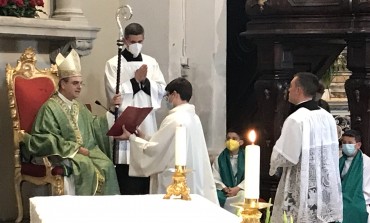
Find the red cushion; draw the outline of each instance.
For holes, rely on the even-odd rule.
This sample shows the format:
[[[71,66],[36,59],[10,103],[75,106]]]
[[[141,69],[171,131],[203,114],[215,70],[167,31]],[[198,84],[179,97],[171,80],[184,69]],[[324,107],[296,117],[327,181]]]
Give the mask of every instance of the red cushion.
[[[30,163],[22,163],[21,166],[21,174],[23,175],[27,175],[37,177],[44,177],[46,174],[46,167],[43,165],[38,165]],[[52,169],[52,175],[63,175],[64,173],[64,168],[60,166],[57,166]]]
[[[55,89],[54,85],[51,79],[44,77],[40,77],[32,79],[26,79],[19,76],[15,78],[15,84],[14,89],[17,104],[20,122],[20,128],[27,132],[31,131],[33,123],[38,111],[44,102],[54,93]]]

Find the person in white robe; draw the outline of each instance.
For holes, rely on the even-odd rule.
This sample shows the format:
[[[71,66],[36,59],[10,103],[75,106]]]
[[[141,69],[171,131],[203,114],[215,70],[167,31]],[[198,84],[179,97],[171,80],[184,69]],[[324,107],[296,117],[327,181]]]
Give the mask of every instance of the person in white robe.
[[[348,130],[343,133],[341,140],[342,142],[342,150],[343,154],[339,161],[339,166],[341,174],[343,199],[343,223],[352,223],[355,218],[357,223],[370,223],[369,212],[370,214],[370,157],[365,154],[361,151],[362,143],[360,132],[355,130]]]
[[[190,82],[184,78],[176,78],[167,85],[165,98],[169,107],[173,107],[161,124],[159,129],[150,137],[139,131],[137,136],[128,132],[124,127],[124,133],[115,139],[124,140],[129,139],[131,145],[130,168],[130,175],[135,176],[151,176],[150,194],[166,194],[166,188],[172,183],[173,170],[175,167],[175,137],[176,127],[182,124],[186,129],[186,167],[193,171],[186,175],[187,184],[190,189],[190,193],[198,194],[217,204],[218,204],[215,183],[213,177],[208,153],[204,136],[202,125],[198,116],[195,112],[195,106],[188,103],[192,95],[192,87]]]
[[[289,93],[289,101],[295,105],[295,110],[285,121],[283,125],[281,135],[274,146],[273,149],[270,162],[270,175],[272,176],[277,173],[278,168],[282,168],[282,175],[276,193],[271,220],[271,222],[278,223],[283,222],[283,212],[285,211],[288,215],[293,217],[294,222],[301,223],[329,222],[342,221],[343,213],[343,209],[340,174],[338,167],[339,163],[337,129],[335,121],[332,115],[323,109],[319,107],[313,99],[317,90],[319,83],[318,79],[314,74],[306,72],[301,72],[296,74],[290,84]]]
[[[139,127],[139,129],[149,135],[152,135],[157,129],[155,111],[161,107],[161,101],[165,93],[164,89],[166,84],[162,73],[156,60],[152,57],[141,53],[142,46],[144,39],[144,29],[139,23],[132,23],[125,27],[124,36],[124,43],[126,47],[120,56],[121,62],[121,66],[119,90],[122,96],[122,102],[120,105],[118,113],[121,114],[128,106],[141,107],[153,107],[152,111],[145,119]],[[117,156],[118,160],[115,160],[116,166],[116,170],[121,190],[121,194],[144,194],[148,193],[149,183],[149,179],[142,179],[135,177],[130,177],[128,173],[130,157],[130,146],[127,140],[119,142],[119,151]],[[105,71],[105,82],[107,98],[109,100],[115,97],[116,91],[118,54],[106,62]],[[115,121],[111,120],[110,125]]]
[[[241,137],[240,138],[241,134],[235,131],[230,129],[227,133],[226,137],[225,148],[215,159],[212,165],[213,176],[215,180],[218,198],[221,207],[230,212],[236,215],[239,209],[231,205],[234,203],[244,202],[244,192],[245,160],[245,152],[244,141]]]

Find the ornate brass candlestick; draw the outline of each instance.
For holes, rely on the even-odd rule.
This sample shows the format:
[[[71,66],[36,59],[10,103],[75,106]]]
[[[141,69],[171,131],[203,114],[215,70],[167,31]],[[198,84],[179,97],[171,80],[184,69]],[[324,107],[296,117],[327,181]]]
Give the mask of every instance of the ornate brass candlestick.
[[[175,167],[175,171],[173,177],[173,183],[167,187],[167,192],[165,196],[164,195],[164,199],[168,199],[173,195],[177,196],[181,196],[182,201],[183,200],[191,200],[190,195],[190,190],[187,186],[186,181],[186,174],[188,171],[186,170],[186,166],[180,166],[176,165]]]
[[[249,199],[245,198],[244,204],[243,202],[236,203],[230,204],[235,207],[242,208],[243,210],[241,213],[242,219],[243,219],[241,223],[260,223],[260,219],[262,215],[262,213],[258,210],[261,209],[267,208],[271,206],[272,206],[272,204],[263,202],[259,202],[258,199]]]

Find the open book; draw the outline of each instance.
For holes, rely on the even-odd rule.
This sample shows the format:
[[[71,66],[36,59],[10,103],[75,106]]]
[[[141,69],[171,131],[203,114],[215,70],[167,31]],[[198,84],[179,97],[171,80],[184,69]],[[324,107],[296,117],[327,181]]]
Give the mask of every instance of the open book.
[[[136,127],[140,125],[147,116],[152,110],[154,108],[150,107],[146,107],[140,108],[136,107],[128,106],[117,119],[113,125],[107,133],[108,136],[118,136],[123,134],[122,126],[125,125],[125,127],[130,133],[134,133],[136,129]]]

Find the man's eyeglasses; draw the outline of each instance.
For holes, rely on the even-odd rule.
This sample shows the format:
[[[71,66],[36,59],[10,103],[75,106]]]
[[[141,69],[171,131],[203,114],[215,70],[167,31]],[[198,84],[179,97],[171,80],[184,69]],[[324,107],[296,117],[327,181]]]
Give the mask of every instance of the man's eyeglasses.
[[[173,92],[171,93],[167,92],[163,97],[164,100],[168,101],[169,97],[172,93],[175,93]]]

